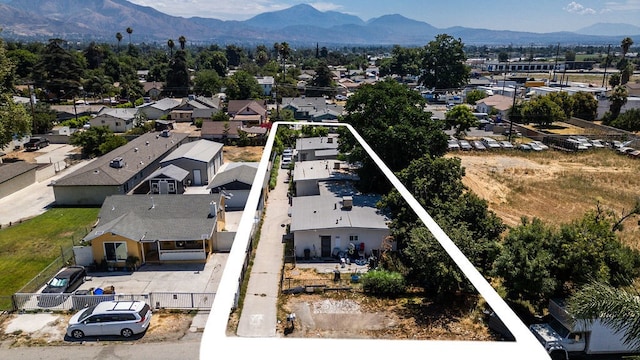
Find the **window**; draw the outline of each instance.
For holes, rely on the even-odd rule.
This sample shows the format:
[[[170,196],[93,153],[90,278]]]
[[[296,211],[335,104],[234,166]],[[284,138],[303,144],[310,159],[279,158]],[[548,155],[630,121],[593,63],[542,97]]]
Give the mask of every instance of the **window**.
[[[350,235],[349,237],[349,241],[352,242],[358,242],[359,240],[358,235]]]
[[[171,182],[169,183],[168,184],[168,190],[170,193],[174,193],[176,191],[175,188],[175,183]]]
[[[158,183],[152,183],[152,193],[156,194],[160,192],[159,191]]]
[[[105,242],[104,247],[105,259],[108,261],[122,261],[126,260],[127,256],[127,247],[125,242]]]

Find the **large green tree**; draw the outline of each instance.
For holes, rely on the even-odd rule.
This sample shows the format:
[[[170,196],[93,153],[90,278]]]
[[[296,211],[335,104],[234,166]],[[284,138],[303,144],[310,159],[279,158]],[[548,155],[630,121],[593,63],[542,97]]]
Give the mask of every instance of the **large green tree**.
[[[598,104],[598,100],[591,94],[587,92],[580,91],[572,95],[573,105],[572,110],[573,116],[585,120],[592,121],[596,119],[597,115]]]
[[[46,90],[50,99],[72,99],[74,95],[78,95],[83,71],[77,57],[62,47],[64,40],[58,39],[51,39],[46,47],[45,52],[37,66],[37,84]]]
[[[565,120],[566,116],[561,107],[548,96],[535,96],[522,105],[521,113],[524,121],[537,124],[542,127],[547,127],[556,122]]]
[[[422,74],[420,78],[420,83],[426,87],[444,90],[448,90],[457,89],[466,84],[468,80],[470,69],[464,64],[467,58],[464,51],[464,45],[461,39],[456,39],[449,35],[445,34],[441,34],[436,36],[435,40],[429,42],[424,48],[422,52]]]
[[[24,106],[15,103],[11,95],[13,89],[14,69],[14,64],[6,55],[4,40],[0,39],[0,149],[7,145],[12,141],[14,136],[22,136],[30,133],[32,121],[31,117],[27,112]]]
[[[344,118],[344,122],[351,124],[392,171],[402,170],[414,159],[427,155],[440,156],[446,152],[448,138],[442,129],[442,122],[431,119],[431,113],[424,111],[425,100],[420,94],[389,78],[372,85],[368,84],[361,87],[350,97],[345,106],[347,114]],[[362,180],[360,185],[386,193],[390,186],[379,172],[377,166],[351,136],[343,131],[344,136],[340,136],[340,149],[342,153],[349,154],[349,160],[355,163],[362,163],[359,173]]]
[[[176,52],[174,57],[170,60],[169,67],[166,77],[166,84],[164,90],[166,92],[172,96],[181,97],[188,95],[190,88],[190,83],[189,74],[186,57],[186,52],[181,49]]]
[[[619,115],[619,116],[609,124],[612,126],[624,130],[632,132],[636,132],[640,131],[640,109],[630,109]]]
[[[194,92],[199,95],[210,96],[214,95],[220,92],[223,85],[223,80],[219,76],[217,72],[213,70],[201,70],[196,73],[194,79]]]
[[[226,82],[227,88],[226,95],[231,100],[237,100],[256,99],[260,97],[262,93],[262,89],[259,84],[256,78],[245,71],[239,70],[229,77]]]
[[[465,105],[459,105],[455,106],[445,113],[445,119],[447,124],[455,128],[455,136],[458,137],[462,136],[466,136],[466,132],[471,129],[471,127],[477,126],[479,122],[477,118],[473,113],[470,108]]]
[[[115,135],[108,127],[105,126],[101,127],[93,127],[85,131],[81,131],[73,133],[70,139],[70,144],[82,147],[82,151],[85,156],[93,157],[103,155],[127,142],[124,137]]]
[[[320,62],[315,69],[315,75],[310,83],[311,87],[306,89],[306,93],[308,96],[315,97],[326,95],[333,95],[335,92],[333,81],[333,74],[325,62]]]
[[[399,178],[420,204],[448,234],[451,239],[479,270],[488,276],[492,268],[495,257],[498,253],[498,238],[505,228],[501,220],[489,210],[487,202],[468,191],[462,183],[464,171],[459,158],[449,158],[424,156],[415,160],[405,169],[398,173]],[[422,286],[430,293],[442,295],[449,295],[458,290],[471,290],[469,282],[437,241],[406,203],[395,188],[381,200],[380,207],[392,214],[391,232],[400,253],[400,259],[403,265],[399,269],[407,269],[407,278],[413,283]]]
[[[509,299],[529,301],[539,309],[544,308],[549,297],[566,297],[581,286],[595,280],[609,283],[615,286],[629,285],[632,280],[638,276],[640,258],[637,251],[622,244],[614,233],[620,228],[612,215],[599,207],[595,210],[588,212],[580,219],[564,224],[557,228],[553,228],[544,224],[538,219],[529,220],[524,218],[522,224],[510,230],[502,245],[500,254],[495,263],[495,275],[501,278]]]

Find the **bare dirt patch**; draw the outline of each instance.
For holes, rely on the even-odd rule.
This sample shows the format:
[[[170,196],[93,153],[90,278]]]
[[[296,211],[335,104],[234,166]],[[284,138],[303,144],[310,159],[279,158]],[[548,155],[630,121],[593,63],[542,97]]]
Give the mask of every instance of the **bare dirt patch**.
[[[476,298],[465,295],[452,300],[447,307],[440,306],[424,296],[424,291],[418,288],[410,289],[405,296],[393,299],[383,299],[365,295],[358,284],[351,284],[351,290],[331,290],[309,293],[285,294],[280,297],[279,317],[281,321],[278,333],[291,337],[317,338],[384,339],[447,340],[470,340],[487,341],[498,340],[497,335],[491,332],[483,321],[479,305],[475,304]],[[333,278],[333,273],[319,273],[315,269],[287,268],[285,276],[307,281],[309,284]],[[287,327],[286,316],[290,313],[296,313],[295,327],[291,333]],[[344,287],[344,282],[338,287]]]

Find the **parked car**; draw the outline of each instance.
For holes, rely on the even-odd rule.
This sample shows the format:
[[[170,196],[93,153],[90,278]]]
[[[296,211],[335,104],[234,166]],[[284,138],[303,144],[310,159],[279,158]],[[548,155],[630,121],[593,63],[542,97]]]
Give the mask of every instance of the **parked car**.
[[[541,141],[533,141],[530,143],[534,143],[535,144],[543,150],[548,150],[549,148],[549,146],[548,146]]]
[[[465,140],[459,140],[459,145],[462,150],[472,150],[473,148],[469,141]]]
[[[487,137],[483,137],[482,140],[483,145],[488,149],[500,149],[501,147],[497,140]]]
[[[71,293],[83,283],[86,276],[87,275],[86,270],[83,266],[70,266],[57,273],[46,285],[41,292],[43,294],[52,294],[50,295],[42,295],[38,296],[38,305],[44,307],[56,306],[62,303],[67,298],[60,294]]]
[[[472,142],[472,144],[476,150],[485,150],[487,149],[482,142],[483,141],[476,140]]]
[[[628,152],[627,155],[633,158],[640,158],[640,150],[635,150]]]
[[[499,142],[500,146],[505,149],[513,149],[514,147],[512,143],[508,141],[504,140]]]
[[[84,309],[73,315],[69,321],[66,333],[67,335],[76,339],[80,339],[86,336],[117,335],[127,338],[144,332],[148,329],[152,315],[151,307],[143,301],[105,301]]]
[[[540,145],[534,142],[529,142],[527,145],[532,149],[530,150],[538,151],[542,151],[543,149]]]
[[[339,101],[346,101],[347,99],[348,98],[344,95],[339,94],[335,96],[335,99]]]
[[[281,160],[281,169],[288,169],[290,166],[292,162],[292,158],[290,157],[285,157],[283,156]]]
[[[290,148],[285,148],[282,153],[282,157],[293,157],[293,150]]]
[[[624,154],[627,155],[636,150],[636,149],[630,147],[624,146],[617,149],[617,150],[620,154]]]
[[[527,151],[531,151],[532,149],[531,145],[529,144],[523,143],[521,144],[517,147],[521,150]]]
[[[590,140],[590,142],[594,148],[598,148],[598,149],[606,147],[605,146],[605,144],[601,140],[595,139],[597,140]]]
[[[448,150],[460,150],[460,146],[458,140],[453,139],[449,139],[451,140],[448,140]]]

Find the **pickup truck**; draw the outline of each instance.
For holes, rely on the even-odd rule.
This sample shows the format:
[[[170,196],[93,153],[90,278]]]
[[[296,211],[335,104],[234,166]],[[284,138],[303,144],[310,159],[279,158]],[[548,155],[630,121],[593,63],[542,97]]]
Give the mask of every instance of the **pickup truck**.
[[[32,137],[28,142],[24,144],[25,150],[28,151],[35,151],[47,146],[51,143],[48,139],[39,137]]]

